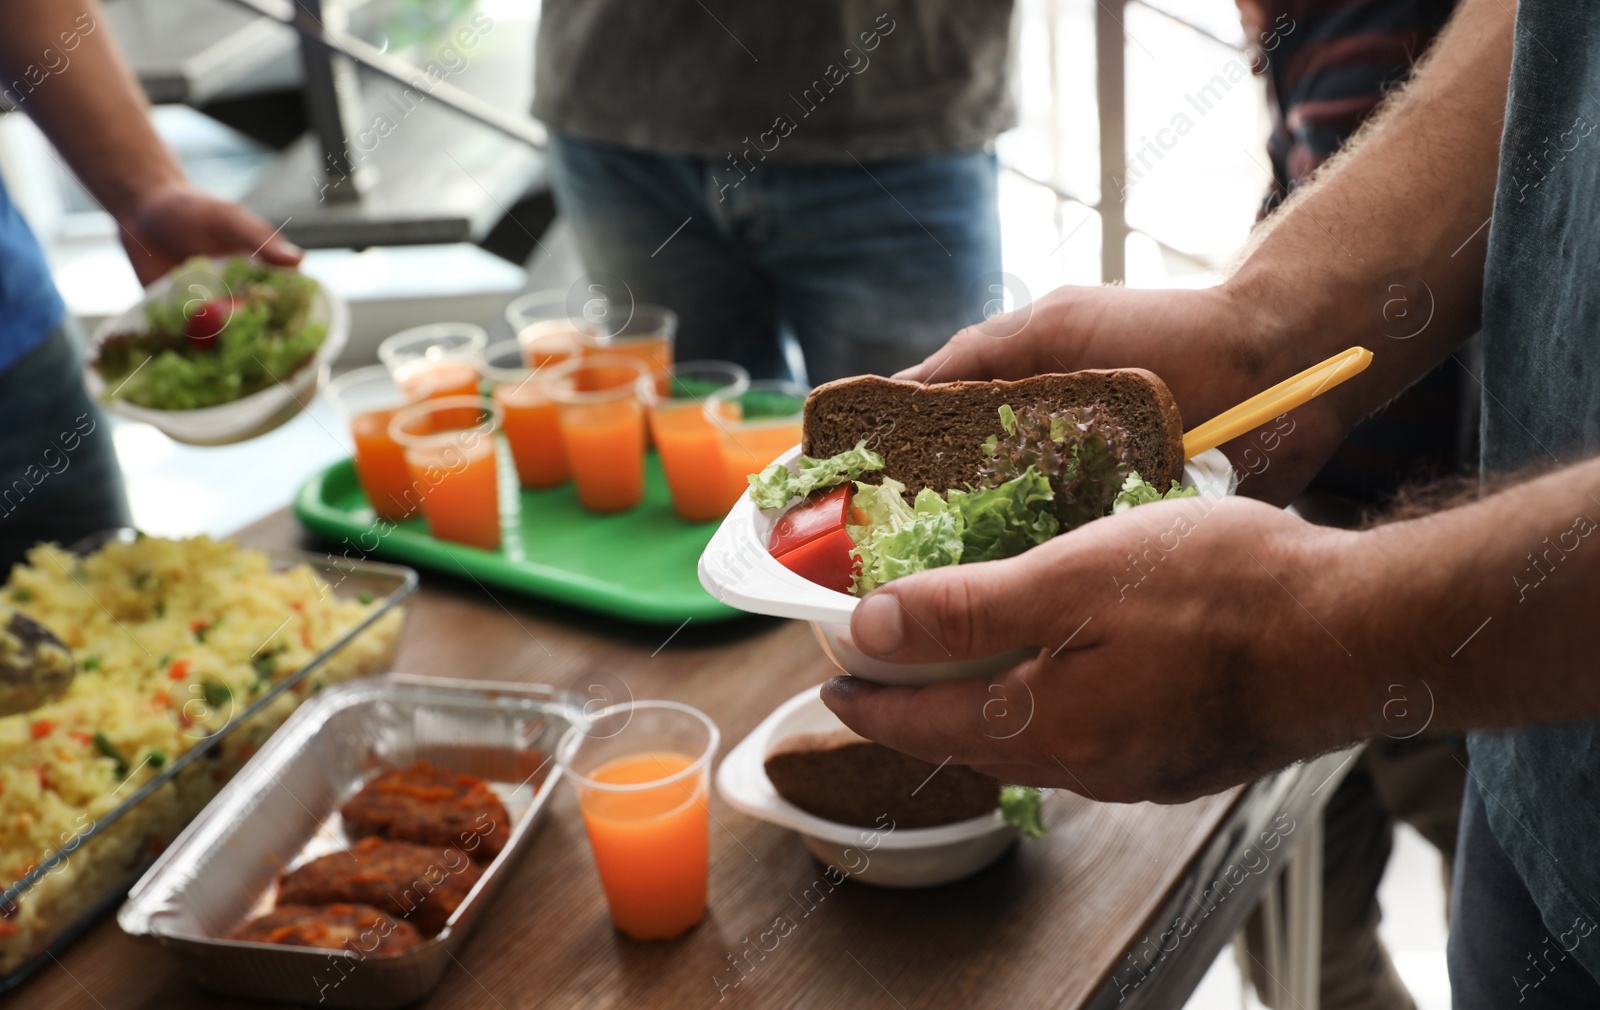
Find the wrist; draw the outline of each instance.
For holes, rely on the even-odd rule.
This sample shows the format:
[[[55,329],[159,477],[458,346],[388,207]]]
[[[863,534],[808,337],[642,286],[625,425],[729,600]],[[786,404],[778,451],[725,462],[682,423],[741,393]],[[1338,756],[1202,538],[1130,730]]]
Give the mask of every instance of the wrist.
[[[1407,712],[1391,704],[1400,683],[1400,692],[1410,697],[1416,679],[1403,657],[1406,653],[1404,637],[1394,633],[1406,626],[1406,618],[1394,619],[1409,601],[1395,598],[1406,573],[1394,568],[1395,553],[1384,542],[1383,530],[1358,531],[1317,526],[1303,557],[1307,570],[1316,573],[1303,608],[1319,625],[1318,654],[1329,657],[1320,675],[1327,677],[1323,699],[1330,711],[1340,713],[1332,745],[1384,735],[1399,735],[1399,722]]]
[[[1255,393],[1309,366],[1327,355],[1313,356],[1307,353],[1315,350],[1297,329],[1295,320],[1297,304],[1284,282],[1269,266],[1252,257],[1214,289],[1224,302],[1234,338],[1236,365],[1254,387],[1250,392]]]
[[[103,207],[124,227],[135,228],[148,217],[151,210],[169,200],[176,194],[189,189],[189,184],[180,167],[174,161],[149,165],[136,172],[125,175],[96,188],[95,195]]]

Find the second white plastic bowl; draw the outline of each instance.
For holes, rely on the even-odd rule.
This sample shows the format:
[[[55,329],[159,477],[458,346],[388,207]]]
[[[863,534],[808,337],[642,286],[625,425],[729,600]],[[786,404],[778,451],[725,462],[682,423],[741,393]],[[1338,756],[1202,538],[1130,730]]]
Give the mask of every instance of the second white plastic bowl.
[[[998,812],[933,828],[860,827],[826,820],[801,810],[779,796],[765,773],[764,762],[775,743],[799,734],[828,732],[844,726],[821,701],[819,685],[805,690],[777,708],[725,757],[716,775],[717,790],[730,805],[744,813],[798,831],[810,852],[820,861],[852,879],[877,886],[903,888],[934,886],[967,877],[994,862],[1015,840],[1017,833]]]

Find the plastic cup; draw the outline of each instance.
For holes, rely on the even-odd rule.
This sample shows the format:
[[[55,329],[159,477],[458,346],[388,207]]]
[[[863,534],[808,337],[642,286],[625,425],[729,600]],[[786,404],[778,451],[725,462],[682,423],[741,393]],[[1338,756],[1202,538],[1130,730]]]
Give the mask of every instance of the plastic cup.
[[[696,522],[722,518],[738,499],[742,486],[734,491],[726,477],[718,429],[706,418],[704,407],[707,397],[724,390],[742,391],[751,384],[747,370],[736,364],[719,361],[702,361],[677,364],[640,381],[640,394],[647,404],[651,438],[659,454],[677,514],[687,521]]]
[[[638,701],[608,707],[566,733],[556,751],[575,790],[612,919],[618,929],[636,940],[664,940],[683,934],[703,918],[706,906],[709,846],[709,784],[712,759],[721,739],[716,726],[702,711],[671,701]]]
[[[644,498],[645,421],[644,408],[637,387],[647,368],[640,359],[613,355],[600,355],[567,362],[552,369],[545,380],[546,391],[558,406],[557,418],[562,444],[582,505],[591,511],[608,514],[634,507]]]
[[[512,339],[488,347],[483,374],[490,385],[492,399],[504,409],[501,429],[506,437],[522,488],[539,489],[557,486],[570,479],[570,470],[560,436],[557,405],[549,395],[544,382],[545,374],[552,368],[525,368],[520,343]],[[576,359],[579,353],[576,342],[569,339],[570,359]]]
[[[671,366],[673,359],[673,348],[679,319],[672,310],[656,305],[641,304],[634,306],[632,313],[617,326],[604,332],[594,346],[593,355],[618,355],[635,358],[643,362],[649,373],[655,374]]]
[[[705,417],[718,431],[726,480],[730,488],[736,487],[741,495],[748,486],[747,476],[758,472],[801,441],[804,403],[809,390],[804,386],[785,380],[762,380],[751,383],[745,390],[723,390],[708,397],[704,407]]]
[[[495,551],[500,541],[497,470],[494,434],[504,416],[501,405],[473,396],[424,400],[398,411],[388,424],[389,437],[402,446],[412,485],[407,500],[417,502],[426,518],[431,535],[438,539]]]
[[[354,461],[359,481],[376,515],[390,521],[398,522],[415,515],[415,506],[408,498],[412,485],[403,447],[389,436],[388,425],[396,413],[411,402],[386,368],[380,365],[353,370],[328,383],[327,393],[351,431],[354,444]]]
[[[598,321],[572,315],[569,310],[567,292],[550,290],[530,293],[512,300],[505,308],[505,318],[523,352],[525,366],[532,369],[560,363],[571,357],[580,355],[598,342],[602,331]]]
[[[387,338],[378,347],[378,357],[411,399],[434,399],[477,395],[480,383],[479,372],[488,338],[483,328],[472,324],[447,322],[420,326],[402,331]],[[447,422],[453,426],[464,427],[473,423],[470,415],[464,412]]]

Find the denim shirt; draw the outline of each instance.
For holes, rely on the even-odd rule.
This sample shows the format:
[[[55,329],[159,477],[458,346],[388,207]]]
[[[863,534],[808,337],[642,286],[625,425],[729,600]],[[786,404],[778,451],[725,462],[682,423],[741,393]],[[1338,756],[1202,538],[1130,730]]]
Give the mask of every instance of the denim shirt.
[[[1482,425],[1485,468],[1498,471],[1540,462],[1570,464],[1600,450],[1600,13],[1593,4],[1558,0],[1523,0],[1518,11],[1514,55],[1489,243],[1483,304],[1485,365]],[[1590,973],[1600,979],[1600,936],[1580,942],[1600,919],[1600,723],[1576,723],[1470,735],[1472,770],[1480,785],[1492,830],[1529,889],[1549,930]],[[1538,607],[1537,588],[1509,606]],[[1577,521],[1574,517],[1552,525],[1552,538]],[[1600,541],[1580,542],[1575,550],[1600,550]],[[1591,523],[1600,521],[1600,504],[1586,512]],[[1503,676],[1517,679],[1521,671],[1508,664]],[[1592,635],[1592,629],[1573,627],[1567,634]],[[1545,545],[1528,544],[1537,557]]]
[[[53,283],[41,249],[28,226],[9,197],[4,185],[0,182],[0,373],[40,345],[65,316],[65,307]]]

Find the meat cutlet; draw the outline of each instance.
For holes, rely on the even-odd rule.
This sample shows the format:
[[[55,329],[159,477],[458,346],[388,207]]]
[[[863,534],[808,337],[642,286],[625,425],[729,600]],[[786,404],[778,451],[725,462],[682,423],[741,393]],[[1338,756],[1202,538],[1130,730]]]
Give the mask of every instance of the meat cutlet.
[[[246,922],[229,934],[229,939],[334,950],[347,949],[364,956],[384,957],[397,955],[422,944],[425,939],[409,922],[398,920],[368,904],[335,903],[319,906],[284,904],[267,913]]]
[[[484,780],[419,761],[409,767],[385,772],[372,779],[340,809],[345,829],[353,839],[374,836],[429,845],[456,847],[478,862],[488,863],[504,848],[510,833],[509,813]]]
[[[482,870],[458,849],[422,845],[371,837],[359,841],[353,848],[317,858],[285,874],[279,884],[278,902],[282,904],[305,904],[356,903],[369,905],[397,918],[406,919],[425,935],[437,934],[480,877]]]

